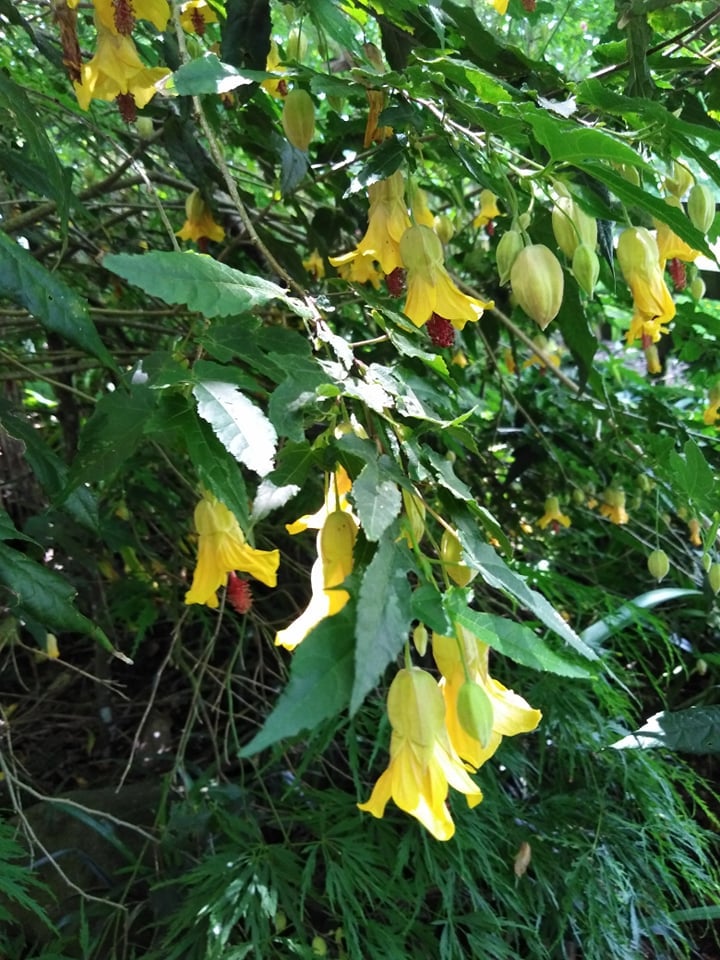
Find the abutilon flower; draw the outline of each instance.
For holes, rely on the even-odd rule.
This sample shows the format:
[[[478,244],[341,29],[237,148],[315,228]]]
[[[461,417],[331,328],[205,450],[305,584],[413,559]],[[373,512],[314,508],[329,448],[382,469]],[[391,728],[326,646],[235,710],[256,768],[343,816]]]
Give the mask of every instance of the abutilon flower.
[[[318,557],[311,569],[311,599],[305,610],[288,627],[276,633],[275,644],[293,650],[322,620],[339,612],[349,601],[349,592],[338,588],[353,570],[353,550],[359,524],[352,513],[347,496],[351,488],[351,482],[345,470],[341,467],[328,477],[325,499],[321,508],[314,515],[306,515],[285,527],[292,535],[310,528],[318,529],[317,544]]]
[[[472,222],[472,226],[476,228],[485,226],[502,214],[497,204],[497,196],[488,189],[483,189],[480,193],[480,210]]]
[[[635,311],[627,337],[627,342],[631,343],[637,338],[647,335],[656,343],[662,334],[668,332],[663,325],[675,317],[675,305],[664,280],[657,243],[646,228],[631,227],[623,231],[618,241],[617,256],[624,278],[630,287],[635,307]]]
[[[544,508],[545,510],[544,515],[537,521],[538,525],[541,529],[545,529],[551,523],[555,525],[559,524],[568,528],[571,524],[571,519],[566,515],[561,512],[558,498],[555,496],[551,496],[546,499]]]
[[[314,279],[318,280],[325,277],[325,263],[317,248],[315,248],[306,260],[301,261],[304,269],[310,273]]]
[[[181,25],[186,32],[194,33],[200,36],[204,36],[206,24],[219,22],[216,13],[206,0],[189,0],[181,5],[180,10],[180,21]]]
[[[387,697],[388,716],[392,729],[389,764],[376,783],[368,802],[358,804],[359,809],[370,813],[377,818],[382,818],[388,801],[392,799],[399,808],[413,816],[438,840],[448,840],[454,835],[455,827],[446,803],[450,785],[465,795],[470,808],[482,801],[482,792],[470,778],[448,737],[445,725],[445,708],[442,695],[434,678],[418,667],[401,669],[392,682]]]
[[[266,551],[255,549],[248,544],[235,516],[225,505],[206,491],[194,511],[195,529],[199,536],[198,557],[191,587],[185,598],[185,604],[204,604],[212,608],[218,608],[217,589],[226,582],[230,573],[240,569],[270,587],[276,587],[280,556],[278,550]]]
[[[706,425],[711,426],[720,418],[720,383],[716,383],[710,388],[709,395],[709,405],[704,409],[703,416],[703,420]]]
[[[83,110],[87,110],[92,99],[111,101],[117,98],[130,97],[133,105],[142,108],[150,101],[157,91],[157,84],[171,72],[164,67],[148,68],[141,61],[132,38],[115,33],[97,22],[98,36],[95,56],[81,67],[81,80],[73,84],[79,105]]]
[[[675,259],[685,262],[693,262],[699,255],[699,251],[692,248],[674,232],[670,226],[661,220],[654,220],[656,228],[656,239],[661,271],[665,268],[666,261]],[[666,204],[682,211],[680,200],[673,196],[665,197]]]
[[[104,28],[121,35],[130,35],[137,19],[147,20],[153,24],[160,32],[164,31],[170,17],[170,8],[167,0],[93,0],[97,20]]]
[[[385,274],[389,274],[397,268],[405,266],[400,251],[400,239],[411,224],[404,198],[404,182],[402,172],[398,170],[390,178],[371,184],[368,190],[370,201],[367,231],[354,250],[340,256],[328,258],[333,266],[340,268],[363,261],[377,261]],[[359,282],[363,267],[358,264],[359,270],[355,276],[351,270],[350,278]]]
[[[625,507],[626,496],[624,491],[616,488],[608,488],[602,493],[603,502],[599,508],[601,515],[607,517],[613,524],[622,525],[629,522],[629,516]]]
[[[385,91],[368,89],[366,93],[369,109],[364,136],[363,145],[366,150],[374,142],[380,143],[393,134],[392,127],[386,126],[379,127],[378,122],[380,115],[386,104],[386,95]]]
[[[269,79],[263,80],[260,85],[264,90],[272,96],[278,99],[282,99],[286,96],[288,91],[287,80],[284,78],[276,79]],[[279,48],[273,39],[266,61],[266,72],[272,73],[285,72],[285,68],[281,64]]]
[[[698,519],[693,517],[688,522],[689,540],[692,545],[696,547],[702,547],[701,528]]]
[[[450,740],[459,756],[476,770],[495,753],[503,737],[532,731],[537,727],[542,717],[541,711],[533,708],[520,696],[489,675],[489,646],[467,629],[457,626],[454,638],[433,633],[432,642],[433,657],[442,675],[441,688],[446,710],[445,722]],[[468,682],[477,684],[487,696],[491,708],[490,735],[484,743],[464,727],[458,712],[458,699],[462,688]]]
[[[199,190],[194,189],[186,200],[185,206],[187,218],[181,229],[176,232],[177,236],[185,240],[194,240],[200,245],[203,240],[212,240],[218,243],[224,239],[225,233],[223,227],[215,222],[211,212]]]
[[[463,329],[467,321],[476,321],[482,316],[484,309],[490,308],[495,304],[470,297],[461,292],[451,279],[444,265],[444,255],[442,243],[432,228],[420,224],[410,227],[403,233],[399,246],[399,254],[406,268],[407,296],[404,312],[417,327],[422,326],[435,314],[450,321],[455,329]]]

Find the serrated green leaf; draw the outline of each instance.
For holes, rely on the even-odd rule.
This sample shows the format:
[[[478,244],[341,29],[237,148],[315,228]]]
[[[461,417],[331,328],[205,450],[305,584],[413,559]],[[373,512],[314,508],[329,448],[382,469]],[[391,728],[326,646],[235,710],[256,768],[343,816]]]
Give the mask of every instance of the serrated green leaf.
[[[134,285],[169,304],[186,304],[189,309],[209,318],[238,315],[278,299],[297,315],[308,319],[313,316],[312,311],[299,300],[291,297],[278,285],[261,277],[240,272],[206,255],[189,252],[182,253],[158,251],[151,251],[142,255],[110,254],[103,259],[103,266]]]
[[[472,492],[468,486],[456,476],[451,462],[440,455],[435,451],[428,449],[424,451],[426,458],[432,466],[439,483],[452,493],[454,497],[464,502],[473,501],[473,496]]]
[[[519,664],[538,670],[575,678],[591,678],[594,674],[584,666],[568,661],[551,650],[537,634],[525,625],[497,616],[473,610],[467,604],[467,592],[454,588],[445,593],[444,604],[449,620],[469,630],[498,652]]]
[[[70,343],[98,359],[112,369],[117,369],[116,363],[102,342],[89,316],[86,302],[79,297],[61,280],[49,272],[18,244],[0,231],[0,295],[26,308],[47,330],[58,334]]]
[[[711,754],[720,753],[720,706],[693,706],[685,710],[660,712],[649,719],[643,726],[633,733],[612,744],[615,749],[639,748],[643,749],[656,747],[694,754]]]
[[[425,584],[412,592],[411,599],[411,606],[413,617],[423,623],[434,632],[445,636],[449,635],[452,627],[443,603],[443,596],[433,585]]]
[[[277,434],[272,424],[262,411],[232,384],[219,381],[201,381],[192,389],[198,405],[198,414],[211,425],[214,432],[224,447],[236,460],[263,477],[273,469],[277,442]]]
[[[355,613],[353,603],[348,603],[338,614],[322,621],[302,642],[293,654],[289,680],[272,712],[259,732],[238,754],[242,757],[249,757],[285,738],[292,737],[304,731],[311,731],[321,723],[339,714],[348,705],[353,683],[353,659],[354,651],[353,632]]]
[[[216,93],[225,93],[233,90],[240,86],[251,84],[253,80],[231,65],[223,62],[213,53],[206,53],[203,57],[184,63],[173,75],[172,80],[175,90],[180,96],[197,95]]]
[[[404,544],[395,542],[392,532],[388,532],[366,570],[359,590],[356,625],[355,674],[350,702],[350,715],[354,714],[372,688],[376,685],[387,665],[395,659],[406,641],[413,616],[410,587],[406,573],[413,568],[412,557]]]
[[[522,116],[532,127],[535,137],[547,150],[553,161],[570,163],[585,162],[590,158],[601,161],[605,160],[611,163],[626,164],[642,168],[649,169],[645,160],[628,145],[596,127],[589,127],[563,120],[556,116],[540,110],[532,104],[524,104],[518,109]]]
[[[268,413],[272,422],[279,434],[300,443],[304,438],[304,420],[306,410],[318,401],[318,388],[327,382],[327,377],[319,368],[306,362],[292,364],[292,371],[273,392],[268,403]]]
[[[302,486],[310,471],[316,465],[316,456],[310,444],[306,441],[295,442],[291,441],[282,446],[278,455],[278,464],[275,470],[269,475],[269,479],[278,486],[293,484]]]
[[[402,504],[400,491],[395,483],[388,479],[382,479],[382,466],[377,462],[368,462],[352,485],[352,497],[365,535],[370,542],[377,542],[399,514]]]

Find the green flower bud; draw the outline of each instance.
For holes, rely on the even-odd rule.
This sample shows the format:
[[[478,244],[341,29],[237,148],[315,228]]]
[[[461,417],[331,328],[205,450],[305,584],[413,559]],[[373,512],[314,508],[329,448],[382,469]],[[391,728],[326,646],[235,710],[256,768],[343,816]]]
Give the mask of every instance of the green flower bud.
[[[673,173],[671,177],[666,177],[664,183],[665,189],[679,199],[693,186],[694,178],[688,169],[682,164],[675,161],[673,165]]]
[[[695,227],[703,233],[707,233],[714,220],[716,209],[714,195],[708,187],[696,183],[692,188],[689,196],[687,210],[689,218]]]
[[[556,316],[562,303],[564,287],[564,278],[562,268],[556,256],[544,244],[527,245],[516,257],[511,270],[510,278],[513,292],[525,313],[535,321],[543,331]]]
[[[564,254],[571,260],[578,245],[583,243],[594,249],[597,242],[597,224],[595,219],[587,215],[575,201],[569,196],[560,196],[556,202],[552,212],[552,226],[556,241]]]
[[[462,557],[462,548],[458,536],[446,529],[443,533],[440,546],[440,559],[443,566],[451,580],[460,587],[466,587],[475,577],[477,572],[459,562]]]
[[[704,553],[701,558],[701,563],[703,568],[705,572],[708,572],[713,562],[711,557],[709,553]]]
[[[299,150],[306,152],[313,137],[315,126],[315,110],[312,98],[307,91],[297,88],[290,91],[287,95],[284,102],[282,118],[283,129],[289,142]]]
[[[428,631],[424,624],[420,623],[414,628],[412,636],[414,646],[421,657],[424,656],[427,649],[428,641]]]
[[[443,244],[447,245],[453,237],[455,232],[455,228],[451,219],[444,214],[434,216],[434,229]]]
[[[651,575],[659,582],[668,574],[670,567],[669,560],[665,551],[656,548],[649,556],[647,560],[648,569]]]
[[[708,579],[710,587],[714,594],[717,595],[720,591],[720,563],[715,563],[711,564],[708,574]]]
[[[466,681],[459,690],[457,700],[457,716],[461,726],[466,733],[481,743],[483,747],[488,743],[492,732],[494,716],[492,704],[488,695],[480,685],[471,681]]]
[[[593,249],[584,243],[580,243],[577,247],[572,259],[572,272],[581,289],[591,298],[599,276],[600,265],[598,257]]]
[[[524,247],[524,242],[521,232],[515,229],[510,229],[501,238],[498,244],[496,252],[496,261],[499,277],[500,284],[504,285],[509,281],[511,269],[517,256]]]
[[[704,298],[706,291],[706,286],[704,281],[701,276],[696,276],[690,284],[688,289],[694,300],[701,300]]]

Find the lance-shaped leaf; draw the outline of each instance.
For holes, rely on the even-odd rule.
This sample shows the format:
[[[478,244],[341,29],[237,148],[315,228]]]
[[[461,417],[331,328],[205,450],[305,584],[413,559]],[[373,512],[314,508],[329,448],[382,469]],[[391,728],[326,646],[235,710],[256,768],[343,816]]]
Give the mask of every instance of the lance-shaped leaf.
[[[209,423],[215,434],[228,452],[237,460],[262,477],[273,469],[277,442],[277,432],[266,415],[232,384],[218,381],[201,381],[192,390],[198,404],[198,414]]]

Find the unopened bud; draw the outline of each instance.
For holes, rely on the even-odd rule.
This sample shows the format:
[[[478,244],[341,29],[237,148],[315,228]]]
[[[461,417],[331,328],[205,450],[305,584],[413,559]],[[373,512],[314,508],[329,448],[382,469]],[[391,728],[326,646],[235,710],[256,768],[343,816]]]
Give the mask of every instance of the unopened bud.
[[[695,227],[705,235],[714,221],[716,209],[714,194],[707,186],[700,184],[695,184],[690,191],[687,208],[689,218]]]
[[[523,841],[520,845],[514,860],[513,868],[515,876],[519,878],[525,874],[530,863],[532,854],[531,846],[527,841]]]
[[[704,298],[706,291],[706,286],[704,281],[701,276],[696,276],[689,285],[688,289],[694,300],[701,300]]]
[[[586,214],[576,202],[569,196],[560,196],[556,202],[552,212],[552,226],[556,241],[564,254],[571,260],[579,244],[583,243],[594,249],[597,242],[597,224],[595,219]]]
[[[457,698],[457,716],[461,726],[468,735],[477,740],[485,747],[488,743],[492,732],[494,715],[492,704],[488,695],[480,685],[471,681],[466,681],[460,688]]]
[[[443,244],[447,245],[454,236],[455,230],[452,220],[444,214],[434,216],[434,229],[437,235]]]
[[[714,594],[717,595],[720,591],[720,563],[716,563],[712,563],[708,572],[708,579],[710,587]]]
[[[684,165],[675,161],[673,165],[673,174],[665,179],[664,183],[665,189],[679,199],[694,185],[694,177]]]
[[[593,249],[585,243],[581,243],[576,248],[572,260],[572,272],[579,286],[591,298],[599,276],[600,263],[597,255]]]
[[[435,231],[424,225],[419,224],[410,227],[404,232],[400,240],[400,257],[408,270],[421,272],[427,274],[434,268],[443,264],[444,258],[442,243]]]
[[[528,245],[518,254],[511,269],[510,278],[513,291],[522,309],[544,330],[557,315],[561,307],[564,288],[564,280],[562,268],[556,256],[543,244]]]
[[[306,152],[314,134],[315,124],[315,108],[312,98],[308,92],[299,88],[295,88],[289,92],[284,101],[282,117],[283,128],[289,142],[299,150]]]
[[[288,60],[302,62],[307,51],[307,40],[300,28],[296,26],[291,29],[285,47],[286,56]]]
[[[328,515],[320,532],[319,543],[319,551],[322,561],[325,587],[336,586],[340,583],[352,572],[353,562],[353,549],[357,533],[357,528],[353,519],[348,513],[341,510],[336,510]]]
[[[521,232],[515,229],[510,229],[501,237],[496,250],[496,261],[500,284],[505,285],[509,280],[511,270],[516,258],[523,248],[524,244],[523,238]]]
[[[414,646],[421,657],[425,655],[428,643],[428,631],[424,624],[420,623],[414,628],[412,636]]]
[[[141,116],[136,119],[135,124],[136,129],[141,139],[146,140],[152,138],[154,130],[152,117],[146,116]]]
[[[708,572],[712,564],[712,559],[709,553],[704,553],[701,558],[701,564],[705,572]]]
[[[314,956],[325,957],[328,953],[328,948],[325,940],[319,936],[315,936],[312,941],[311,949]]]
[[[419,544],[422,539],[425,528],[426,507],[423,501],[414,494],[402,488],[402,499],[405,511],[405,520],[407,531],[406,537],[411,548],[415,544]]]
[[[651,576],[659,582],[667,575],[670,569],[670,564],[666,552],[660,549],[655,549],[649,556],[647,560],[647,566]]]
[[[440,549],[440,560],[450,579],[460,587],[465,587],[475,578],[476,572],[460,562],[462,555],[462,548],[458,538],[452,531],[445,529],[442,535]]]

